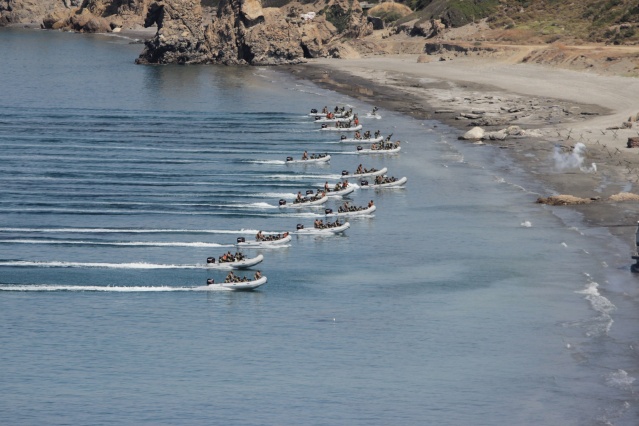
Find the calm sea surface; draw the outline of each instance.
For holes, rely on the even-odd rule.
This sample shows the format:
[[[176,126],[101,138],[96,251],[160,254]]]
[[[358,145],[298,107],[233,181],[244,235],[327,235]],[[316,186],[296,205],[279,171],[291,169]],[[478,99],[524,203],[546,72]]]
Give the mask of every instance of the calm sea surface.
[[[401,154],[393,156],[357,156],[354,145],[338,144],[339,134],[320,131],[305,114],[312,108],[347,104],[363,115],[374,107],[293,79],[272,69],[193,66],[137,66],[132,62],[142,48],[123,38],[8,29],[0,31],[0,393],[0,424],[475,425],[636,425],[639,420],[637,387],[639,344],[637,281],[628,271],[630,248],[601,229],[584,229],[578,216],[534,204],[538,185],[509,162],[498,149],[460,144],[447,129],[380,110],[382,120],[362,118],[365,127],[403,140]],[[409,178],[406,189],[380,191],[357,189],[348,200],[359,206],[373,199],[378,208],[374,216],[354,219],[345,235],[326,237],[294,236],[288,248],[244,251],[266,256],[260,267],[269,283],[255,292],[201,291],[208,277],[223,280],[225,272],[206,270],[206,257],[233,250],[237,236],[252,239],[257,230],[287,232],[322,217],[323,208],[288,212],[277,207],[279,198],[291,201],[297,192],[338,181],[342,170],[354,171],[360,162],[366,167],[388,167],[390,176]],[[300,156],[303,151],[332,154],[330,165],[283,165],[286,156]]]

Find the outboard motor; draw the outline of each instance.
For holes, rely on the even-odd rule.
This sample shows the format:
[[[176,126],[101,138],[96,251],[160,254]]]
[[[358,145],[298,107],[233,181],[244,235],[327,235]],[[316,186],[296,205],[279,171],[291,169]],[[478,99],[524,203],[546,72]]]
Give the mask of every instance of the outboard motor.
[[[340,140],[344,140],[348,138],[347,137],[346,135],[341,135]]]
[[[326,210],[325,208],[325,213],[326,215],[334,213],[333,212],[333,210],[329,208],[327,208]]]
[[[279,201],[279,205],[282,206],[286,205],[286,200],[284,199],[280,199]]]
[[[328,127],[327,124],[322,124],[321,128],[327,128]]]
[[[208,256],[207,261],[208,264],[215,263],[215,260],[217,260],[213,257],[209,257]]]
[[[207,285],[211,285],[214,284],[214,279],[209,278],[208,280],[207,278]]]
[[[315,116],[315,120],[319,120],[323,117],[318,116]]]
[[[302,224],[297,224],[297,230],[299,230],[304,229],[304,225]]]
[[[245,237],[238,237],[237,239],[237,243],[241,243],[245,242]]]
[[[349,173],[347,170],[343,170],[342,172],[342,176],[346,176],[350,174]]]
[[[316,109],[311,109],[311,113],[314,114],[318,112],[318,110]]]
[[[358,144],[357,149],[357,151],[361,151],[363,149],[361,145],[360,147]]]
[[[313,194],[313,190],[306,190],[306,195],[310,195]]]
[[[293,161],[293,157],[289,157],[291,156],[287,157],[286,156],[286,161]]]
[[[364,180],[360,181],[360,186],[368,186],[368,182],[367,180]]]

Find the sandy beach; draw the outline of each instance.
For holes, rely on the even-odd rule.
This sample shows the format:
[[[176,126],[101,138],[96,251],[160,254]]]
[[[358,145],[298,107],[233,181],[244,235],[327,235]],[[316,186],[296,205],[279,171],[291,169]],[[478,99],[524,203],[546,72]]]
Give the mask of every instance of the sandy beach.
[[[627,148],[627,138],[639,135],[636,122],[629,128],[623,128],[622,124],[639,113],[639,83],[633,78],[574,71],[530,64],[513,63],[507,59],[496,60],[476,57],[418,63],[418,55],[397,55],[345,60],[314,60],[303,67],[291,68],[291,72],[325,87],[354,96],[378,106],[425,119],[435,119],[458,129],[461,136],[479,122],[489,123],[481,128],[491,132],[517,125],[523,132],[498,140],[484,140],[487,149],[506,148],[519,165],[542,182],[549,192],[538,196],[570,195],[582,199],[586,203],[563,208],[573,208],[580,212],[589,226],[605,227],[628,243],[630,256],[634,250],[635,227],[639,211],[639,202],[630,194],[639,180],[639,148]],[[537,201],[531,196],[531,204]]]

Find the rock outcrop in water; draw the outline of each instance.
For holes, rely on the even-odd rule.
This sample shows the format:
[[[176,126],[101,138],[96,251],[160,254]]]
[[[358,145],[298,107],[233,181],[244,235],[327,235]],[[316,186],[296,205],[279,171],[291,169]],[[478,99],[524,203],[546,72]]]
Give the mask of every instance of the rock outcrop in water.
[[[136,62],[145,64],[154,63],[211,63],[231,65],[236,64],[266,65],[293,64],[301,62],[306,58],[332,55],[337,56],[341,50],[335,46],[340,44],[342,37],[358,37],[372,33],[372,26],[367,23],[357,0],[328,0],[305,6],[296,2],[280,8],[263,8],[259,0],[222,0],[211,24],[205,25],[196,0],[156,0],[151,4],[145,25],[150,26],[157,22],[158,32],[154,38],[146,42],[146,48]]]
[[[150,5],[145,22],[146,28],[157,23],[158,30],[154,38],[145,42],[146,47],[144,51],[135,62],[144,64],[163,64],[176,63],[180,64],[209,63],[211,56],[208,43],[206,39],[203,26],[202,9],[198,1],[186,0],[176,1],[155,1]]]

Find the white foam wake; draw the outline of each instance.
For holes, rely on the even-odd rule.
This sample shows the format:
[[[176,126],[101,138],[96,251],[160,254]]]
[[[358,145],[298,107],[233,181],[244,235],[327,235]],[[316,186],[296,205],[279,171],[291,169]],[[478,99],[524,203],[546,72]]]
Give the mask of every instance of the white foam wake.
[[[234,244],[226,244],[199,242],[145,242],[141,241],[121,242],[86,241],[70,240],[45,240],[23,239],[9,239],[5,240],[0,240],[0,243],[23,244],[38,244],[43,245],[47,244],[68,245],[91,245],[114,246],[164,247],[234,247]]]
[[[126,228],[25,228],[7,227],[5,228],[0,228],[0,232],[14,232],[37,233],[124,233],[138,233],[142,234],[147,233],[199,233],[222,234],[255,234],[259,230],[255,229],[225,230],[209,229],[148,229]]]
[[[194,264],[159,264],[143,262],[119,263],[85,262],[48,261],[19,261],[0,261],[0,266],[11,267],[31,267],[54,268],[94,268],[117,269],[197,269],[204,268],[204,265]]]
[[[211,287],[207,286],[189,287],[153,286],[93,286],[71,285],[6,285],[0,285],[0,291],[40,292],[72,291],[81,292],[175,292],[198,291],[229,291],[231,290],[220,286]]]

